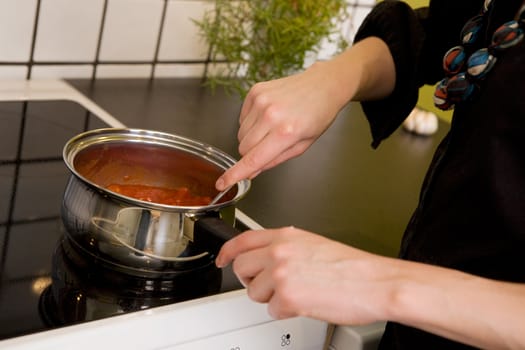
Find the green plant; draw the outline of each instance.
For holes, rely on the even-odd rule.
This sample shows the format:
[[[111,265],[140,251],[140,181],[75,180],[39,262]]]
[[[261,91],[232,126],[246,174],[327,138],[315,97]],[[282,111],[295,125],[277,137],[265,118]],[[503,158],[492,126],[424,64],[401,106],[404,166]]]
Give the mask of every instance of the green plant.
[[[206,12],[201,20],[195,21],[202,35],[210,46],[210,61],[215,62],[224,62],[213,73],[207,72],[206,81],[213,88],[220,85],[237,92],[244,97],[249,87],[257,82],[278,78],[300,70],[304,67],[307,54],[317,54],[324,39],[342,48],[347,45],[340,32],[340,24],[344,22],[348,16],[346,0],[215,0],[214,9]]]

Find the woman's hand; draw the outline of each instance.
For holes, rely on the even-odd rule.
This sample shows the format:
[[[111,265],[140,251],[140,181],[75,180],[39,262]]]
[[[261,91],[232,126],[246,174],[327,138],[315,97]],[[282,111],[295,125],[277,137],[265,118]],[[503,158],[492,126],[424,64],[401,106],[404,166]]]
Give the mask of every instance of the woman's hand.
[[[266,170],[303,153],[331,124],[344,102],[338,102],[332,92],[335,81],[330,78],[324,63],[317,63],[306,71],[287,77],[254,85],[249,92],[244,102],[240,115],[240,127],[238,133],[240,161],[226,172],[217,183],[216,187],[220,190],[245,178],[253,178],[262,171]]]
[[[480,348],[503,349],[525,349],[525,285],[491,280],[440,267],[375,255],[293,227],[286,228],[248,231],[225,243],[216,260],[217,266],[222,267],[233,261],[233,270],[247,289],[248,296],[258,302],[268,303],[269,315],[278,319],[299,316],[309,317],[336,324],[355,325],[387,320],[411,326]]]
[[[389,299],[381,295],[389,292],[385,285],[385,277],[394,265],[383,264],[385,258],[373,255],[311,233],[291,227],[272,230],[248,231],[227,242],[223,247],[216,261],[217,265],[222,267],[233,261],[233,268],[240,281],[246,286],[249,297],[256,301],[267,303],[269,312],[275,318],[284,318],[296,316],[305,316],[341,324],[362,324],[386,318],[381,312],[380,301]],[[382,265],[383,271],[377,270]]]
[[[238,133],[239,151],[242,157],[239,162],[225,172],[216,182],[216,189],[221,191],[243,179],[252,179],[260,173],[304,152],[331,124],[342,107],[351,100],[366,100],[384,97],[393,90],[395,82],[395,69],[391,55],[385,43],[378,38],[370,37],[356,44],[332,60],[316,63],[303,72],[284,78],[257,84],[252,87],[245,100],[240,115],[240,128]]]

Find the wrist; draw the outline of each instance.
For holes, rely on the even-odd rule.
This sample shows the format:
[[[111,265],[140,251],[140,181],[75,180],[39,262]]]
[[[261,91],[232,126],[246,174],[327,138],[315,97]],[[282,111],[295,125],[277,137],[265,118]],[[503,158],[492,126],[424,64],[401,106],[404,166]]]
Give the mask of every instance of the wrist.
[[[387,45],[382,39],[375,37],[369,37],[357,43],[330,61],[320,62],[326,66],[325,70],[333,80],[332,86],[334,88],[332,92],[339,102],[344,101],[343,105],[350,101],[363,101],[383,98],[391,94],[395,86],[396,73],[393,58]]]
[[[347,63],[343,58],[339,56],[331,60],[323,61],[317,61],[307,69],[308,73],[316,75],[320,77],[320,82],[323,84],[317,88],[323,90],[327,100],[335,106],[338,111],[344,107],[353,98],[358,84],[358,80],[356,77],[357,71],[352,65]]]

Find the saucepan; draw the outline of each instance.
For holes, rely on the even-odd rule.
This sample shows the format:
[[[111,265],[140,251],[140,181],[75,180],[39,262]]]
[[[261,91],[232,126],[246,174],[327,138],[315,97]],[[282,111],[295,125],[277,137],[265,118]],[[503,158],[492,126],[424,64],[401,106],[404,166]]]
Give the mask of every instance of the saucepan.
[[[123,128],[104,128],[81,133],[68,141],[63,150],[63,158],[71,173],[64,194],[61,215],[67,237],[74,245],[97,260],[118,269],[140,275],[166,273],[197,268],[212,261],[223,243],[238,233],[235,227],[235,205],[250,189],[250,180],[243,180],[236,184],[216,203],[210,204],[218,193],[214,186],[216,179],[237,161],[233,157],[217,148],[202,142],[178,135],[150,130]]]

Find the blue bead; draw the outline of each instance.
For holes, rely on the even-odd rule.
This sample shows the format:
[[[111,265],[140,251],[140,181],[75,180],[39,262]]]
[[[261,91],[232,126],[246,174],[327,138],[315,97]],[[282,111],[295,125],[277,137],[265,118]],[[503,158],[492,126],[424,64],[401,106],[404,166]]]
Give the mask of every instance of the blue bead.
[[[448,110],[452,108],[453,104],[448,100],[447,91],[446,86],[447,88],[448,79],[446,78],[442,80],[436,85],[436,87],[433,98],[434,104],[436,107],[442,110]]]
[[[462,70],[465,64],[466,58],[466,54],[464,48],[461,46],[457,46],[452,48],[444,55],[443,60],[443,69],[447,75],[451,75],[456,74]]]
[[[484,19],[484,15],[477,15],[468,21],[463,28],[461,32],[461,42],[465,45],[471,45],[477,42],[479,36],[483,26]]]
[[[494,0],[484,0],[481,13],[470,19],[463,27],[460,39],[463,46],[457,46],[447,51],[443,58],[443,66],[446,78],[437,84],[434,95],[434,102],[437,107],[444,110],[452,108],[456,104],[471,99],[479,88],[477,81],[484,79],[494,66],[500,52],[519,43],[525,36],[525,4],[522,4],[517,16],[516,20],[507,22],[498,28],[493,34],[491,44],[486,48],[479,49],[468,57],[467,54],[475,50],[481,46],[480,37],[485,35],[486,27],[485,15],[490,11]]]
[[[467,100],[471,97],[474,90],[474,86],[467,78],[466,73],[462,72],[450,78],[448,81],[446,88],[448,100],[452,102],[452,103],[456,103]]]
[[[488,49],[485,48],[475,51],[469,58],[467,62],[467,71],[470,76],[479,80],[484,78],[493,67],[496,62],[496,57],[495,57],[489,53]]]
[[[515,45],[521,41],[524,36],[523,29],[519,25],[517,21],[509,21],[498,28],[494,33],[492,38],[492,42],[490,48],[496,51],[500,51]]]

